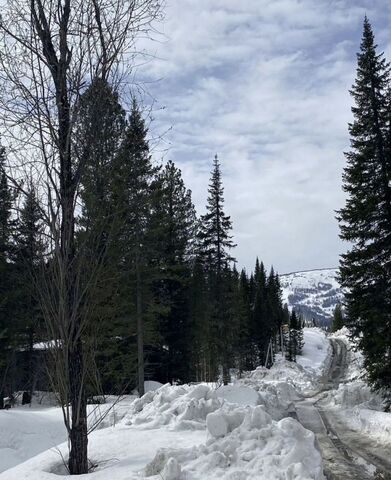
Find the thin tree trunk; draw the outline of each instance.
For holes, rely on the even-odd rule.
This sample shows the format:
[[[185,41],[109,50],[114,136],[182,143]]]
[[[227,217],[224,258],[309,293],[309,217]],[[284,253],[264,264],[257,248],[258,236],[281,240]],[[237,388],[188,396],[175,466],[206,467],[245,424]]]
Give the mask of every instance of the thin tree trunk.
[[[87,424],[87,404],[84,385],[83,372],[83,352],[81,339],[79,339],[75,347],[74,351],[69,354],[70,397],[72,421],[71,425],[70,438],[71,447],[68,466],[71,475],[76,475],[83,474],[88,472],[88,462],[87,449],[88,445]]]
[[[144,389],[144,327],[143,322],[142,299],[142,292],[141,279],[140,264],[139,251],[136,254],[136,305],[137,327],[137,343],[138,365],[138,385],[139,397],[143,396],[145,392]]]
[[[34,358],[34,330],[32,326],[29,331],[29,362],[28,360],[29,367],[28,378],[29,398],[30,402],[29,400],[30,406],[32,401],[34,386],[34,381],[36,373],[35,371]]]

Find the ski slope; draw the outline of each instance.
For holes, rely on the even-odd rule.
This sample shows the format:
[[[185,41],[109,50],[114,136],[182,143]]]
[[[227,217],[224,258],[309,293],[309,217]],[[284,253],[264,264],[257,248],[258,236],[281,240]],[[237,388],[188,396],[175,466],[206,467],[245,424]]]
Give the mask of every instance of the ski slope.
[[[314,319],[320,325],[328,325],[330,324],[335,306],[343,300],[343,294],[337,279],[338,269],[333,268],[329,269],[324,269],[290,273],[280,276],[283,303],[287,303],[290,309],[294,309],[302,314],[306,319],[310,320]]]

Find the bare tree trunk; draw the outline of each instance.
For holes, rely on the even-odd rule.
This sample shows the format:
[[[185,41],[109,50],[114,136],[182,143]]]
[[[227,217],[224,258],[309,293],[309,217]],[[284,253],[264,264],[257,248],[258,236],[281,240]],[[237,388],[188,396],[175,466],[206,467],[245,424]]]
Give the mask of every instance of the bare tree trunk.
[[[70,474],[78,475],[88,472],[88,462],[87,449],[88,445],[87,424],[87,400],[85,392],[85,382],[83,378],[84,363],[83,360],[83,349],[80,337],[76,344],[73,352],[69,352],[70,397],[72,421],[71,425],[70,438],[71,448],[69,458],[68,466]]]
[[[144,329],[143,320],[142,297],[141,272],[140,271],[140,254],[137,250],[136,257],[136,305],[137,327],[137,347],[138,369],[138,387],[139,397],[143,396],[145,392],[144,385]]]
[[[36,374],[34,360],[34,329],[32,325],[29,330],[29,353],[28,351],[29,358],[28,363],[29,367],[28,378],[28,384],[30,404],[33,396],[33,394],[35,379]]]

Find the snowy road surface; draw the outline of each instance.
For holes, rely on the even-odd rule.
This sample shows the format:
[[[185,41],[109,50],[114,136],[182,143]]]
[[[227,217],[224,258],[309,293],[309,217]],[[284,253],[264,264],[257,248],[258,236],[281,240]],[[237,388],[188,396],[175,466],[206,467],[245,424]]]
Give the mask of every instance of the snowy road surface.
[[[332,362],[322,381],[323,385],[317,394],[309,398],[295,402],[296,416],[303,426],[316,434],[318,445],[321,451],[324,463],[324,472],[329,480],[359,480],[382,479],[387,480],[391,479],[391,461],[386,446],[379,444],[375,444],[364,435],[349,429],[346,424],[336,417],[332,409],[327,409],[327,404],[322,405],[322,400],[325,396],[325,392],[338,388],[346,373],[347,367],[347,346],[341,339],[330,339],[333,350]]]

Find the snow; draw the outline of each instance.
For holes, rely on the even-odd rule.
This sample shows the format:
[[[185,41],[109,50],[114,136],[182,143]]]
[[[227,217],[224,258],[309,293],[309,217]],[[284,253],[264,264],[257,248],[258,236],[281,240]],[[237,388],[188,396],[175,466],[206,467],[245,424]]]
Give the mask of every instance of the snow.
[[[325,367],[325,362],[327,358],[330,358],[331,354],[331,349],[330,344],[325,334],[321,329],[315,328],[304,328],[303,335],[304,333],[304,345],[302,355],[297,356],[297,363],[306,369],[311,371],[316,375],[322,374]]]
[[[364,433],[375,442],[379,442],[391,446],[391,413],[387,413],[383,411],[383,402],[381,397],[372,391],[365,381],[365,372],[363,368],[363,358],[361,353],[355,350],[355,346],[350,340],[348,331],[345,327],[331,336],[340,339],[347,345],[348,353],[348,369],[345,376],[344,383],[340,384],[338,389],[330,392],[322,402],[323,408],[333,409],[333,415],[338,419],[340,423],[346,425],[349,429]]]
[[[80,477],[95,480],[133,480],[147,477],[153,480],[218,480],[282,479],[287,480],[323,479],[321,455],[316,447],[314,434],[302,427],[296,419],[288,417],[291,411],[292,401],[314,390],[330,355],[325,333],[317,329],[305,329],[304,337],[307,344],[297,365],[280,358],[270,370],[261,367],[228,385],[217,388],[211,384],[204,384],[176,386],[155,384],[146,385],[146,393],[142,398],[126,397],[113,406],[111,397],[105,400],[109,403],[91,407],[90,423],[104,415],[104,422],[89,436],[89,452],[94,469],[89,475]],[[0,480],[53,480],[67,473],[60,457],[68,455],[66,443],[50,448],[65,439],[60,408],[42,407],[40,422],[31,427],[31,434],[36,437],[34,441],[25,443],[19,439],[14,443],[9,440],[14,429],[14,421],[4,421],[9,413],[19,422],[22,436],[23,413],[32,418],[32,409],[17,408],[0,414],[0,426],[4,440],[2,458],[11,450],[24,452],[8,464],[0,464],[3,469],[18,464],[0,474]],[[53,435],[46,426],[50,423],[50,418],[54,418]],[[45,444],[38,435],[48,436]],[[33,444],[40,446],[34,451]]]
[[[66,440],[66,434],[61,411],[59,408],[29,408],[27,406],[13,409],[0,411],[0,472],[12,467]]]
[[[254,406],[259,404],[259,395],[255,389],[250,387],[235,385],[226,385],[218,388],[215,393],[217,397],[225,400],[228,402],[243,406],[250,405]]]
[[[305,318],[319,320],[323,323],[331,320],[335,306],[342,300],[343,294],[337,279],[338,269],[337,268],[326,269],[298,272],[282,275],[281,274],[280,279],[282,290],[282,297],[283,303],[287,303],[290,309],[294,308],[298,311],[302,312]]]
[[[257,479],[323,479],[320,452],[315,448],[314,434],[304,428],[295,420],[291,418],[286,418],[278,422],[273,421],[261,405],[244,411],[238,427],[239,416],[225,416],[218,412],[207,415],[208,432],[213,436],[203,445],[188,450],[168,449],[161,450],[147,467],[146,471],[147,475],[164,477],[168,464],[173,461],[174,465],[182,465],[181,471],[183,476],[178,475],[170,478],[176,480],[183,478],[195,480],[202,480],[206,478],[211,480],[220,479],[224,480]]]
[[[155,381],[145,381],[144,384],[144,389],[145,393],[149,392],[150,391],[154,391],[160,388],[163,384],[159,382]]]

